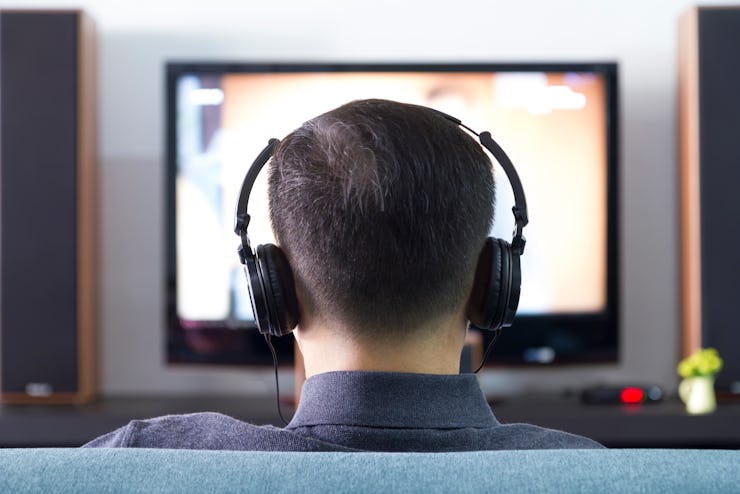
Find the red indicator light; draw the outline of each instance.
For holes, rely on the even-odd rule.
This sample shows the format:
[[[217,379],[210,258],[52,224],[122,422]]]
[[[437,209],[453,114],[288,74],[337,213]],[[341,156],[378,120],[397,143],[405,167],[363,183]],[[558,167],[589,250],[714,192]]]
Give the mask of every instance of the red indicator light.
[[[633,387],[627,387],[622,390],[620,396],[621,402],[625,404],[635,404],[642,403],[644,397],[644,393],[642,389]]]

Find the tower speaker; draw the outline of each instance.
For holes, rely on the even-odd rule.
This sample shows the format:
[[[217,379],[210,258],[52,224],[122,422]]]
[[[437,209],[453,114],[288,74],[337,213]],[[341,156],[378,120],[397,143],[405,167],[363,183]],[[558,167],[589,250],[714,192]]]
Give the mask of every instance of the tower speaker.
[[[695,7],[681,16],[679,43],[679,174],[683,348],[685,355],[700,347],[716,347],[723,357],[725,366],[717,377],[717,389],[740,394],[740,331],[737,314],[740,298],[740,196],[738,189],[740,182],[740,78],[740,7]]]
[[[0,400],[6,403],[79,403],[91,399],[95,395],[96,258],[95,203],[96,184],[94,47],[92,22],[80,11],[0,11]]]

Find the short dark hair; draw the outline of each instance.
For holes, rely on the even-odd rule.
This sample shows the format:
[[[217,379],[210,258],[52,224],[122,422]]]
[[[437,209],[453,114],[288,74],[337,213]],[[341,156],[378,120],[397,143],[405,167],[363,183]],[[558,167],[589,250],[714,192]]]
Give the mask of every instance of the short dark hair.
[[[458,308],[469,294],[479,254],[492,223],[494,184],[490,159],[474,139],[449,120],[424,107],[383,100],[360,100],[347,104],[306,122],[279,143],[269,168],[269,199],[271,219],[276,239],[291,263],[297,284],[309,309],[330,315],[335,320],[367,336],[382,336],[401,328],[412,328]]]

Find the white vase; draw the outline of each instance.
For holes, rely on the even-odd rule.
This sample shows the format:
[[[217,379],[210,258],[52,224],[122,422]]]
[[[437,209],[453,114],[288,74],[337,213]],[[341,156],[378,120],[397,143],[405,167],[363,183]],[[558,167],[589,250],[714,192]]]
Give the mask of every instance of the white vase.
[[[713,412],[716,408],[716,401],[714,387],[714,377],[710,376],[698,376],[683,379],[679,386],[679,396],[686,406],[687,412],[691,414],[704,414]]]

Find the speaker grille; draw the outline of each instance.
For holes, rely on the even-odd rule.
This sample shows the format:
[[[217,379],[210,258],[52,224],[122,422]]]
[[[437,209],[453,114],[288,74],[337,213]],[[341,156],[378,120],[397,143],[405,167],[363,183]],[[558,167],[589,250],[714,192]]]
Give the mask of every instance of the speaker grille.
[[[729,389],[734,381],[740,381],[740,332],[737,328],[737,305],[740,298],[740,231],[738,223],[740,216],[740,147],[740,58],[737,51],[740,46],[740,9],[699,8],[699,90],[701,202],[702,248],[702,346],[719,348],[726,366],[717,379],[718,388]]]
[[[0,13],[0,195],[0,222],[1,228],[0,261],[0,389],[4,392],[56,393],[78,391],[77,289],[77,201],[78,15],[74,13]]]

